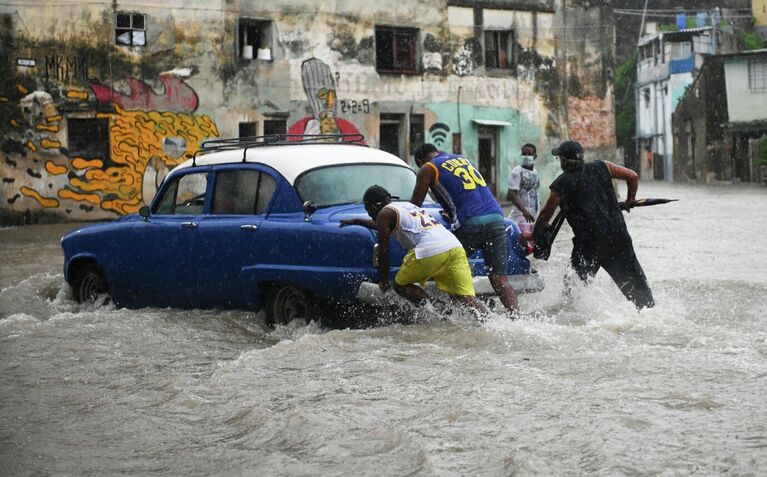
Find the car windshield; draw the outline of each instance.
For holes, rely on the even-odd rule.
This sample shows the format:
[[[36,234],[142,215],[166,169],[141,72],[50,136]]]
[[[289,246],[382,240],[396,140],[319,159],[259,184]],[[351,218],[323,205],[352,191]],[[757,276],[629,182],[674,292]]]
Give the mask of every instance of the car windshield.
[[[377,184],[388,190],[391,195],[406,200],[410,198],[415,184],[416,176],[413,170],[403,164],[402,166],[386,164],[356,164],[325,167],[310,171],[299,177],[295,186],[298,193],[303,201],[313,201],[318,207],[361,202],[365,190],[372,185]]]

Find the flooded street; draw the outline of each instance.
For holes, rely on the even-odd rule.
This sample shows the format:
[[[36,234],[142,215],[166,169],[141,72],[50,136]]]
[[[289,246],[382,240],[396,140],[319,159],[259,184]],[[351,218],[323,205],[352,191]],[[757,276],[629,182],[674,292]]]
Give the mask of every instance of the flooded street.
[[[563,227],[549,261],[533,263],[547,282],[545,291],[519,298],[525,317],[513,322],[497,315],[481,326],[461,320],[383,326],[364,330],[328,330],[314,324],[268,329],[256,313],[157,309],[125,310],[106,305],[77,305],[64,281],[59,237],[74,224],[0,229],[0,475],[318,475],[599,475],[696,474],[760,475],[767,469],[767,199],[765,187],[699,187],[640,182],[639,197],[677,197],[680,202],[637,209],[627,216],[628,226],[656,299],[657,307],[638,313],[603,271],[569,303],[562,297],[563,277],[571,248],[569,229]]]

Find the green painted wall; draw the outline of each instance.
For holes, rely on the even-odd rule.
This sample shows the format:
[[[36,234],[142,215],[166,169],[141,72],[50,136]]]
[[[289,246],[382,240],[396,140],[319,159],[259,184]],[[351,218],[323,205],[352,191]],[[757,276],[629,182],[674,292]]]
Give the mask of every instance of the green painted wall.
[[[507,180],[511,170],[521,162],[520,155],[522,145],[529,142],[537,146],[538,154],[535,165],[541,177],[540,201],[545,201],[548,196],[548,186],[561,171],[558,160],[551,157],[549,145],[540,141],[545,135],[543,129],[526,120],[517,110],[508,108],[477,107],[469,105],[461,105],[460,109],[455,103],[429,103],[424,106],[436,114],[435,124],[442,123],[448,127],[449,131],[441,128],[432,131],[427,127],[426,139],[442,150],[452,153],[452,134],[461,132],[462,154],[476,166],[478,159],[478,137],[480,125],[473,122],[472,119],[484,119],[510,122],[511,126],[498,127],[498,142],[496,190],[496,196],[502,200],[506,198]],[[458,118],[460,110],[460,127]]]

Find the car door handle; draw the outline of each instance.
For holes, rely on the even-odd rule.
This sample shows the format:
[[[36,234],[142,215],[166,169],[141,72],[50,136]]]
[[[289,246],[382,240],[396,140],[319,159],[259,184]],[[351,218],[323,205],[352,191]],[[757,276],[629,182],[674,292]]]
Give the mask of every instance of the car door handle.
[[[259,226],[251,224],[247,224],[245,225],[241,225],[241,230],[254,231],[255,231],[259,228],[257,227]]]
[[[198,227],[198,224],[194,222],[182,222],[181,224],[182,228],[187,228],[194,229]]]

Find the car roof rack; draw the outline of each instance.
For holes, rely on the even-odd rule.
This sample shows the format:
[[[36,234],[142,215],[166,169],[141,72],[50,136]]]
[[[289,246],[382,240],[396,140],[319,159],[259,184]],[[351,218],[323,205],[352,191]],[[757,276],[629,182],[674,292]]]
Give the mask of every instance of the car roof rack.
[[[192,167],[196,166],[196,157],[213,152],[243,149],[242,163],[246,162],[247,149],[254,147],[281,145],[314,144],[348,144],[365,145],[363,135],[359,133],[341,133],[337,134],[272,134],[268,135],[208,140],[203,142],[200,149],[194,153]]]

